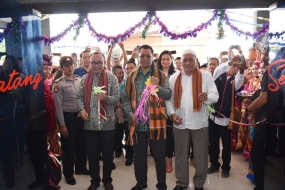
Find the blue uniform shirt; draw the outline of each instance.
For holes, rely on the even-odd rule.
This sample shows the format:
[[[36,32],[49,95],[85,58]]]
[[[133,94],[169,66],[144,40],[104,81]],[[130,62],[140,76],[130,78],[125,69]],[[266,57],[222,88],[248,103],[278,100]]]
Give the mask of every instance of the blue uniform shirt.
[[[84,69],[83,65],[82,67],[75,69],[74,74],[75,76],[80,78],[86,74],[89,73]]]

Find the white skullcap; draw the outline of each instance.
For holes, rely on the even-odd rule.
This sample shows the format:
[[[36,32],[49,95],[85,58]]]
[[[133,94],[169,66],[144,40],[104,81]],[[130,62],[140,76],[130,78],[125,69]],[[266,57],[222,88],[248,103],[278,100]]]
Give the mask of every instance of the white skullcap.
[[[191,54],[196,56],[196,54],[194,50],[188,49],[184,51],[183,50],[182,57],[187,54]]]
[[[222,55],[222,59],[226,58],[227,59],[228,59],[228,55],[224,55],[223,57]]]

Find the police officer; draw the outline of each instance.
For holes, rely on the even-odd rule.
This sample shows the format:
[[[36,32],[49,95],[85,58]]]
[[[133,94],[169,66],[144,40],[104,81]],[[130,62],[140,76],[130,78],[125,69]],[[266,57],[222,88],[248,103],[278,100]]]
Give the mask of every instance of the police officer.
[[[76,182],[73,176],[74,172],[73,168],[75,163],[75,174],[79,175],[81,174],[85,175],[89,175],[89,172],[86,168],[86,152],[83,129],[84,124],[84,120],[78,116],[78,106],[76,97],[79,87],[79,79],[73,74],[75,66],[73,59],[69,56],[63,56],[60,60],[60,66],[63,72],[62,76],[54,82],[53,89],[53,95],[54,97],[57,115],[57,119],[59,120],[61,137],[62,150],[64,155],[63,160],[63,174],[64,174],[66,183],[70,185],[75,185]]]

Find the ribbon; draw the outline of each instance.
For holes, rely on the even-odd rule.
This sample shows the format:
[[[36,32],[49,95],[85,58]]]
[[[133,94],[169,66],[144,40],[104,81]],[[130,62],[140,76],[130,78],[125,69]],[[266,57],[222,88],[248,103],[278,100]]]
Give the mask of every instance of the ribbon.
[[[152,95],[156,97],[158,104],[159,109],[161,113],[163,113],[166,117],[167,118],[166,114],[161,111],[159,102],[159,98],[156,92],[160,91],[158,90],[157,85],[152,84],[150,80],[150,78],[148,78],[146,82],[145,81],[146,87],[142,94],[142,97],[138,106],[134,114],[135,117],[137,122],[143,121],[143,123],[142,125],[146,122],[149,116],[149,108],[150,104],[149,99],[150,95]]]
[[[4,120],[14,116],[14,113],[10,115],[3,118],[0,118],[0,120]]]
[[[272,123],[266,122],[266,118],[264,118],[264,119],[260,121],[255,123],[256,124],[249,124],[238,122],[232,120],[228,120],[231,122],[241,126],[251,126],[255,128],[256,126],[257,125],[261,123],[265,122],[270,125],[275,126],[285,126],[285,123]],[[219,114],[223,117],[226,118],[224,115],[217,111],[213,109],[214,108],[210,105],[208,105],[207,108],[208,109],[210,113],[215,113],[215,112]]]
[[[47,148],[49,157],[50,156],[57,167],[62,164],[60,162],[57,158],[57,156],[61,156],[57,154],[54,154],[50,149],[50,143],[48,142],[47,141],[48,147]]]
[[[105,116],[101,114],[100,108],[102,108],[106,116],[106,113],[103,107],[101,106],[99,98],[98,100],[98,105],[97,109],[98,113],[98,117],[99,131],[101,128],[101,124],[100,117],[101,117],[105,120],[107,121],[108,120]],[[96,95],[100,93],[106,93],[106,92],[105,90],[101,90],[107,86],[102,86],[100,87],[94,87],[93,90]]]
[[[255,128],[256,126],[257,125],[266,121],[266,118],[265,118],[262,120],[253,124],[248,124],[239,122],[232,120],[230,120],[230,119],[226,117],[222,114],[214,109],[211,105],[207,105],[207,110],[208,108],[209,112],[213,114],[213,113],[217,113],[223,117],[229,119],[229,121],[240,126],[245,126],[243,127],[252,126]]]

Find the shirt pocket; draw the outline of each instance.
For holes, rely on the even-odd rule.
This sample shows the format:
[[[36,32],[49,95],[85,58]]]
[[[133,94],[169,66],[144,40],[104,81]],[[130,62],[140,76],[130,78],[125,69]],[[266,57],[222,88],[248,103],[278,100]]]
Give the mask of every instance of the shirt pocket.
[[[75,92],[74,91],[74,90],[72,86],[67,86],[63,87],[63,89],[64,93],[69,95]]]

